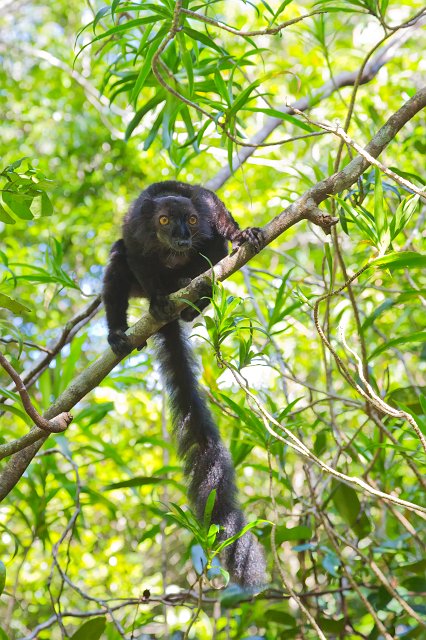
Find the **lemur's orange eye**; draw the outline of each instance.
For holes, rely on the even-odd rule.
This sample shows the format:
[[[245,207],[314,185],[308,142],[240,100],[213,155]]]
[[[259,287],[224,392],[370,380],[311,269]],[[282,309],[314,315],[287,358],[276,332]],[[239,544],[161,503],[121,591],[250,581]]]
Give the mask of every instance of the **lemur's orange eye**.
[[[165,225],[169,224],[169,217],[165,215],[161,215],[159,219],[160,226],[161,225]]]
[[[195,225],[196,223],[197,225],[198,219],[196,215],[191,215],[188,220],[188,221],[190,225]]]

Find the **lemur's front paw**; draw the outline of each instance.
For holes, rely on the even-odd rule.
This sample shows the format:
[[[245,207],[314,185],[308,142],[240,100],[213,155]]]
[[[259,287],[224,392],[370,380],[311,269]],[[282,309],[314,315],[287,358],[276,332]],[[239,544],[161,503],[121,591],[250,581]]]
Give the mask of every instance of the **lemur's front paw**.
[[[126,333],[122,330],[117,330],[109,333],[108,336],[108,341],[111,348],[115,355],[122,357],[126,356],[131,352],[133,348]]]
[[[175,305],[168,296],[164,295],[165,296],[156,296],[154,300],[151,300],[149,310],[152,316],[157,320],[161,322],[169,320],[171,316],[175,313]]]
[[[240,231],[233,241],[233,245],[236,249],[245,242],[249,242],[253,246],[256,251],[260,251],[264,244],[264,239],[263,232],[260,228],[256,227],[250,227]]]

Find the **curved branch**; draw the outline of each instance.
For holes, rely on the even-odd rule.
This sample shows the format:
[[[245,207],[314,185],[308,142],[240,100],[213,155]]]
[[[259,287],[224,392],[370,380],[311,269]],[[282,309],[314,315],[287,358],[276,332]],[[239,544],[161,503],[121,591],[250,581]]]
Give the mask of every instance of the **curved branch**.
[[[68,413],[62,413],[51,420],[47,420],[37,412],[31,401],[30,397],[24,384],[19,375],[3,354],[0,353],[0,364],[12,379],[21,398],[22,404],[26,413],[34,422],[38,428],[49,433],[59,433],[66,430],[72,420],[72,416]]]

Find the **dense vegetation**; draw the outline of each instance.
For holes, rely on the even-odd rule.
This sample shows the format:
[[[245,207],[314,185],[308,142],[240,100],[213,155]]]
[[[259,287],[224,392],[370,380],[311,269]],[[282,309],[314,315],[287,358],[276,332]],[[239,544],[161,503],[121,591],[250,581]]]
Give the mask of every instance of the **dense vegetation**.
[[[425,73],[424,2],[382,0],[256,1],[162,0],[158,2],[115,0],[104,7],[100,1],[5,0],[0,7],[0,234],[0,393],[1,397],[0,474],[0,640],[197,638],[202,639],[426,638],[425,523],[426,400],[424,383],[426,295],[424,241]],[[252,259],[246,248],[234,255],[217,275],[213,303],[192,329],[192,343],[200,363],[200,378],[212,411],[233,456],[243,508],[266,552],[269,584],[251,594],[226,583],[226,573],[208,578],[205,559],[217,561],[218,542],[190,513],[182,471],[168,427],[168,412],[152,345],[117,364],[107,347],[105,321],[99,298],[103,270],[128,204],[150,182],[174,178],[215,188],[241,226],[265,226],[266,247]],[[131,304],[132,322],[146,314],[136,330],[145,337],[153,332],[144,302]]]

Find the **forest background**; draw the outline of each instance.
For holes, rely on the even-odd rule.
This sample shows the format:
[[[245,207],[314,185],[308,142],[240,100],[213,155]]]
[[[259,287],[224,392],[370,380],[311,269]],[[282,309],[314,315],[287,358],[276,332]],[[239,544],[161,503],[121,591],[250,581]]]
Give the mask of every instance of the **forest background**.
[[[0,233],[1,417],[0,450],[0,640],[197,638],[204,639],[425,638],[425,507],[426,398],[423,376],[425,359],[424,204],[426,70],[423,2],[372,0],[300,2],[263,0],[126,2],[0,0]],[[119,363],[107,348],[105,321],[99,298],[103,269],[129,203],[151,182],[174,178],[216,189],[241,226],[264,226],[267,245],[255,258],[245,246],[217,268],[214,302],[191,330],[204,393],[234,460],[243,509],[265,550],[268,583],[254,594],[226,584],[226,573],[206,577],[206,559],[217,558],[218,545],[210,531],[191,516],[181,468],[168,427],[167,404],[151,344]],[[134,331],[137,338],[150,336],[157,326],[146,312]],[[132,323],[140,318],[147,305],[135,301],[131,307]],[[196,299],[190,286],[180,297]]]

